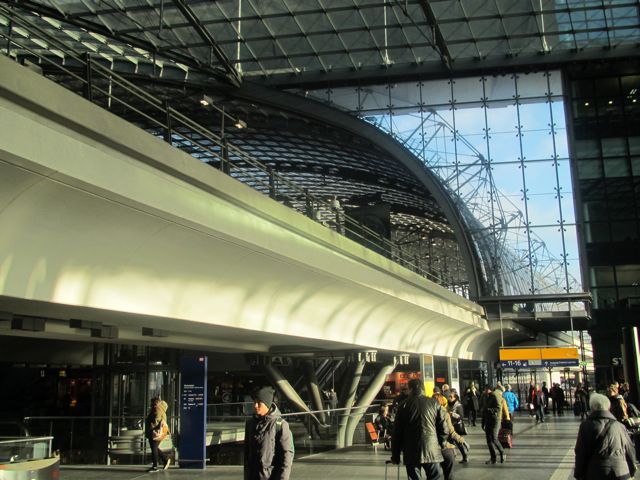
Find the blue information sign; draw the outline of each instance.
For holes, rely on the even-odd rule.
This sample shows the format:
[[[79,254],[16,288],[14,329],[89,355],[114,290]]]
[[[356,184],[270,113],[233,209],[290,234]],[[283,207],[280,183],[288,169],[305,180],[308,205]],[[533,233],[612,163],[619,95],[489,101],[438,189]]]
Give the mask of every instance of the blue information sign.
[[[180,392],[181,408],[180,431],[180,458],[179,463],[181,468],[192,468],[206,469],[206,415],[207,393],[207,356],[181,357],[181,379]]]

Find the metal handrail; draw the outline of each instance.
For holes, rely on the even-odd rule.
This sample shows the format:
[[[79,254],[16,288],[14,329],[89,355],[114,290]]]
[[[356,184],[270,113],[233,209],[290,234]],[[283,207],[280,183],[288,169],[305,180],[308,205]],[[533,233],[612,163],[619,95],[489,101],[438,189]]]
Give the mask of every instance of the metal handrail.
[[[23,443],[27,443],[42,442],[47,441],[47,458],[51,458],[52,454],[52,442],[54,438],[53,436],[41,436],[39,437],[0,437],[0,445],[11,445]],[[7,440],[2,440],[2,438],[10,438]]]
[[[0,445],[7,444],[22,443],[26,443],[38,441],[49,441],[53,440],[54,436],[43,436],[39,437],[0,437]],[[1,440],[3,439],[9,439],[7,440]]]
[[[75,52],[67,54],[87,70],[109,80],[157,111],[167,122],[154,118],[137,107],[94,84],[85,78],[31,49],[16,39],[0,33],[1,37],[21,48],[43,61],[59,69],[79,81],[90,90],[99,93],[131,110],[157,127],[171,132],[171,136],[177,136],[219,161],[221,166],[226,162],[229,167],[233,165],[219,154],[224,149],[270,178],[289,188],[305,200],[305,205],[312,205],[311,212],[302,211],[290,205],[288,206],[329,227],[334,222],[323,222],[315,216],[321,209],[336,216],[335,226],[338,233],[347,232],[361,240],[367,249],[373,245],[384,250],[385,254],[394,262],[417,273],[422,276],[443,286],[448,287],[445,281],[422,267],[415,258],[405,255],[401,246],[380,235],[366,226],[335,208],[330,202],[312,195],[305,189],[281,175],[233,144],[226,143],[221,136],[194,121],[123,77],[115,73],[92,58],[89,53],[84,60]],[[37,32],[51,43],[56,44],[68,52],[69,48],[31,22],[0,6],[0,12],[11,17],[13,21],[21,25],[32,33]],[[180,132],[176,126],[185,128],[200,135],[221,150],[215,151],[209,146]],[[270,186],[262,177],[256,177],[251,170],[244,170],[233,164],[236,170],[249,177],[269,192]],[[339,213],[345,225],[339,225],[337,219]],[[357,225],[357,230],[347,227],[350,225]]]

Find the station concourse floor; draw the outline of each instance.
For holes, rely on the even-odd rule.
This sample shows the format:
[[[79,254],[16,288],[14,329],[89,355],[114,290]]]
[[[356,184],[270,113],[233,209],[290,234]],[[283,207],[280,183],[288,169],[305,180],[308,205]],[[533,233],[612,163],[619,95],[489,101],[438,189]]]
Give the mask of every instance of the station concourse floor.
[[[468,464],[457,464],[455,468],[455,480],[514,480],[573,480],[574,448],[580,420],[568,411],[561,417],[547,416],[544,423],[536,425],[535,420],[527,414],[517,415],[514,422],[513,449],[507,451],[505,464],[484,465],[489,456],[481,426],[470,427],[466,440],[472,446]],[[329,479],[361,480],[385,479],[385,462],[391,455],[380,445],[375,452],[372,446],[356,446],[317,454],[296,459],[290,480],[316,480]],[[61,471],[61,480],[125,480],[156,479],[241,480],[243,475],[242,466],[210,466],[205,470],[182,470],[172,467],[165,471],[146,473],[146,467],[136,466],[62,466]],[[397,479],[397,466],[389,465],[389,479]],[[400,479],[406,479],[405,469],[401,466]]]

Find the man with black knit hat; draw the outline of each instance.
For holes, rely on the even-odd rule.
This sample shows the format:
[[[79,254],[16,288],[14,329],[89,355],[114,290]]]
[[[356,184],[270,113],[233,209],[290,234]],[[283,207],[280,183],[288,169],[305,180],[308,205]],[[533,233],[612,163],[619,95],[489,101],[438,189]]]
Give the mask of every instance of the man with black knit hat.
[[[292,467],[294,452],[293,442],[288,423],[283,419],[277,406],[274,402],[275,390],[270,387],[263,387],[253,394],[255,415],[245,423],[244,480],[288,480]]]

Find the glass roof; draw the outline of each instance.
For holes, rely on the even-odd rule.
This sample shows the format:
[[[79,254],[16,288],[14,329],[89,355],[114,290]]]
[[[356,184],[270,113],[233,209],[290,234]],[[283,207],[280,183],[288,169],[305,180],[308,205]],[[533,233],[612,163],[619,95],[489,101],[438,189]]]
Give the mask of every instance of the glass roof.
[[[338,72],[347,77],[357,72],[380,76],[382,69],[445,67],[445,71],[454,72],[466,63],[492,60],[501,65],[547,55],[551,61],[560,54],[598,53],[604,49],[624,55],[640,43],[639,2],[626,0],[268,0],[28,0],[9,4],[0,11],[0,26],[4,34],[21,35],[19,27],[10,28],[11,15],[27,16],[75,52],[92,52],[116,62],[121,60],[136,65],[141,61],[152,61],[163,66],[168,64],[183,71],[224,77],[238,83],[244,77],[276,84],[280,81],[321,79],[323,75]],[[32,45],[32,48],[47,49],[47,45]],[[56,53],[62,57],[67,53],[60,48]]]

